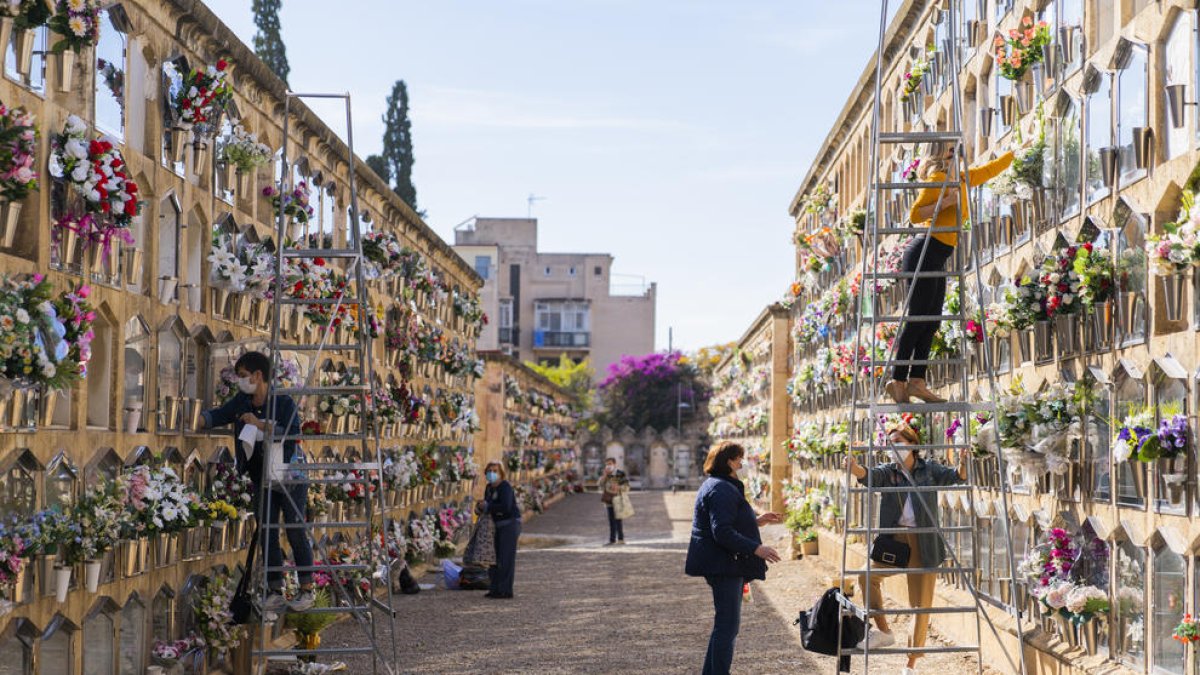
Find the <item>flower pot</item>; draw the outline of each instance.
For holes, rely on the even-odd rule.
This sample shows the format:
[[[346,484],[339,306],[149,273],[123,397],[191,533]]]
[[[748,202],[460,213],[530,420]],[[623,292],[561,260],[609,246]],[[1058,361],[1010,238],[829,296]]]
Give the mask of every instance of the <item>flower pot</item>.
[[[271,304],[266,300],[259,298],[255,298],[253,304],[254,324],[261,330],[269,330],[271,319]]]
[[[238,194],[244,198],[250,196],[253,190],[253,175],[249,172],[239,170],[236,172],[237,180]]]
[[[158,297],[160,301],[165,304],[172,302],[176,299],[176,292],[178,281],[175,277],[160,277],[158,287]]]
[[[170,138],[170,158],[173,163],[177,164],[183,162],[185,157],[185,150],[190,133],[190,129],[177,126],[171,128],[169,132]]]
[[[201,425],[203,408],[202,403],[199,399],[191,398],[184,399],[185,407],[185,415],[187,430],[193,432],[197,432],[201,430]]]
[[[141,249],[135,248],[123,248],[122,253],[124,257],[124,271],[125,283],[130,286],[140,286],[143,278],[142,259],[143,253]]]
[[[17,228],[22,206],[22,202],[4,202],[0,207],[0,246],[7,248],[11,248],[15,242],[15,237],[17,233]]]
[[[41,393],[39,426],[44,427],[48,427],[52,424],[57,401],[59,394],[58,390],[51,389]]]
[[[166,675],[166,672],[162,666],[156,665],[150,665],[146,667],[145,675]]]
[[[58,250],[58,261],[61,267],[70,267],[79,264],[79,236],[76,231],[68,228],[60,228],[58,231],[59,235]]]
[[[12,395],[10,399],[10,416],[8,420],[9,425],[15,429],[22,429],[28,426],[27,414],[28,400],[28,390],[18,388]]]
[[[235,321],[248,325],[251,323],[252,309],[250,296],[239,293],[236,308]]]
[[[56,601],[59,603],[65,602],[69,591],[72,573],[72,566],[54,566],[54,585]]]
[[[66,49],[56,55],[54,61],[56,65],[55,71],[58,82],[58,90],[63,93],[69,93],[72,91],[74,70],[77,55],[72,49]]]
[[[1132,130],[1132,138],[1135,169],[1142,170],[1149,168],[1153,150],[1153,130],[1147,127],[1134,127]]]
[[[206,175],[205,169],[208,156],[208,142],[197,139],[193,146],[192,166],[194,175],[201,176]]]
[[[36,29],[28,29],[16,32],[14,49],[17,61],[16,66],[17,71],[25,78],[29,77],[31,72],[33,51],[36,38]]]
[[[1002,124],[1006,127],[1012,127],[1019,117],[1019,104],[1014,95],[1004,95],[1000,97],[1000,112]]]
[[[211,308],[213,316],[224,316],[226,308],[228,304],[230,296],[230,292],[228,288],[213,287],[209,289],[212,304]]]
[[[1162,478],[1165,494],[1159,496],[1159,498],[1165,500],[1172,506],[1182,506],[1185,502],[1187,491],[1187,473],[1163,473]]]
[[[800,542],[800,547],[802,555],[817,555],[819,551],[819,544],[818,540],[812,540],[810,541],[804,541]]]
[[[129,434],[137,434],[141,423],[142,409],[142,403],[138,402],[133,404],[125,410],[124,430]]]
[[[229,161],[225,161],[220,166],[221,187],[227,191],[233,191],[235,188],[235,183],[237,175],[236,165]]]
[[[1013,83],[1013,90],[1018,110],[1022,114],[1028,113],[1032,108],[1035,96],[1033,84],[1030,80],[1030,76],[1028,73],[1019,80]]]
[[[89,560],[84,563],[85,581],[86,590],[90,593],[95,593],[98,588],[101,570],[101,562],[97,560]]]
[[[1035,358],[1038,362],[1053,359],[1054,355],[1054,334],[1049,321],[1037,321],[1034,328],[1035,346]]]
[[[1183,320],[1183,299],[1186,280],[1186,274],[1182,272],[1159,277],[1163,296],[1163,304],[1166,320],[1170,322],[1177,322]]]

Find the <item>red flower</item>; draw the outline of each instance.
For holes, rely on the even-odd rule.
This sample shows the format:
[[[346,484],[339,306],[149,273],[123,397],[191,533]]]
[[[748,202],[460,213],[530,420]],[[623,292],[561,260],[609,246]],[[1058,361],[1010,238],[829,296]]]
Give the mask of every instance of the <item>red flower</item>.
[[[322,257],[318,257],[314,259],[314,264],[317,266],[323,266],[325,265],[325,261]]]
[[[218,71],[223,71],[227,68],[228,64],[224,59],[219,59],[215,66]]]

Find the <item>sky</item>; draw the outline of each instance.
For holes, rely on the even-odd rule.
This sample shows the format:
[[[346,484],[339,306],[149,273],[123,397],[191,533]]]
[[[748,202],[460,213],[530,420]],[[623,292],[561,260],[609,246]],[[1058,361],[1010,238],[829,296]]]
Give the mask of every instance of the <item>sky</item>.
[[[539,197],[531,212],[539,221],[539,249],[551,252],[605,252],[614,255],[614,282],[657,282],[657,349],[665,349],[671,326],[677,350],[738,339],[767,304],[781,298],[795,271],[788,205],[874,49],[880,5],[877,0],[725,0],[453,0],[344,0],[336,5],[310,0],[284,0],[280,18],[295,92],[351,92],[356,152],[361,158],[380,150],[386,99],[396,79],[405,79],[409,89],[418,205],[435,231],[452,243],[454,226],[474,216],[526,216],[530,193]],[[205,0],[248,46],[255,32],[248,0]],[[344,134],[344,110],[309,103],[336,132]]]

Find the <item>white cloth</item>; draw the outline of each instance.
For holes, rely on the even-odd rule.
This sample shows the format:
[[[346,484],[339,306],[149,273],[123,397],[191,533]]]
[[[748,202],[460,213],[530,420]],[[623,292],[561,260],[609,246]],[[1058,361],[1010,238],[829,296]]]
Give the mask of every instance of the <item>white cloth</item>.
[[[907,496],[905,500],[901,515],[898,524],[901,527],[916,527],[915,516],[912,501],[912,496]]]
[[[264,432],[255,425],[246,424],[237,438],[243,445],[248,460],[254,455],[256,443],[264,439]]]

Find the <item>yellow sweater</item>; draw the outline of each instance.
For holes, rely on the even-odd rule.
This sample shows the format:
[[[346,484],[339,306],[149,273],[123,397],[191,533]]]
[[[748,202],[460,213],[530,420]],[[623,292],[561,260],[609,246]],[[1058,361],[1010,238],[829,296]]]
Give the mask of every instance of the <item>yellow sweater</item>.
[[[1001,173],[1010,166],[1014,158],[1014,154],[1010,151],[1001,155],[992,161],[977,167],[973,167],[968,170],[969,182],[972,187],[980,186]],[[939,196],[946,190],[939,188],[923,188],[912,205],[909,218],[913,224],[925,223],[930,219],[918,220],[917,209],[935,204]],[[944,209],[938,213],[934,224],[935,228],[952,228],[956,226],[956,217],[954,209]],[[933,238],[952,247],[957,245],[957,233],[952,231],[934,232]],[[963,217],[964,221],[970,218],[967,185],[960,185],[960,196],[959,203],[967,205]],[[925,180],[929,182],[946,181],[946,173],[938,171],[933,173]],[[949,201],[944,199],[943,205]]]

